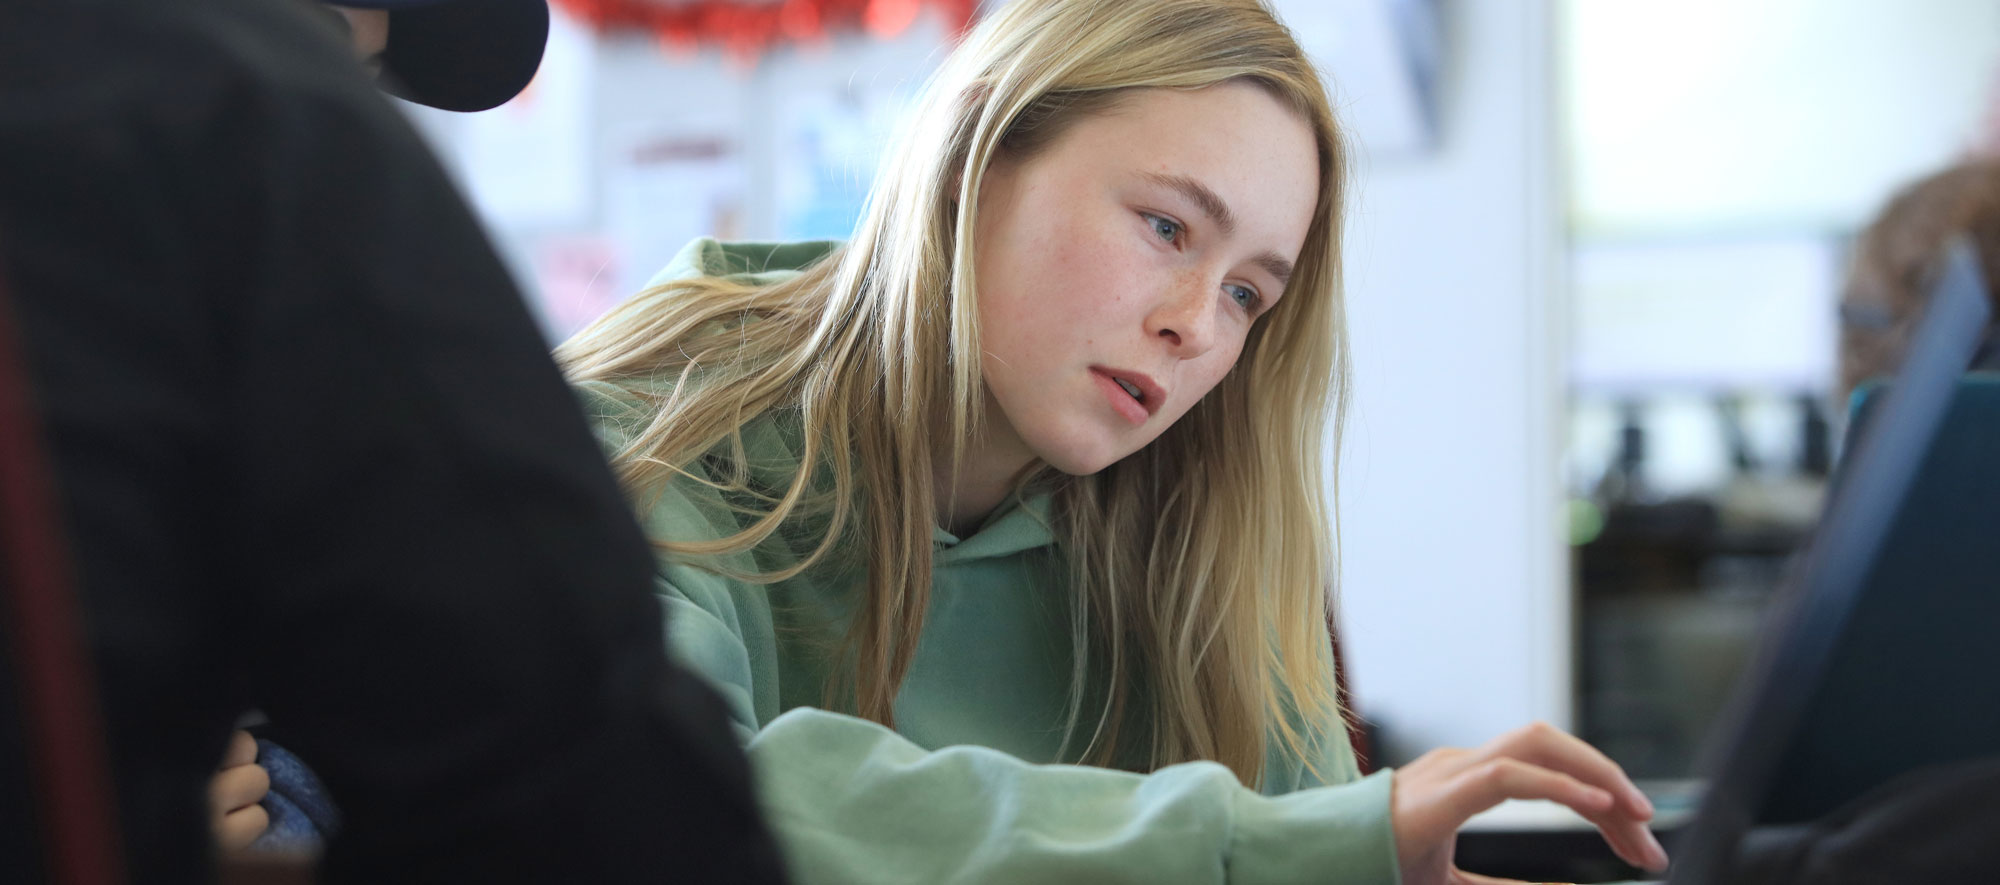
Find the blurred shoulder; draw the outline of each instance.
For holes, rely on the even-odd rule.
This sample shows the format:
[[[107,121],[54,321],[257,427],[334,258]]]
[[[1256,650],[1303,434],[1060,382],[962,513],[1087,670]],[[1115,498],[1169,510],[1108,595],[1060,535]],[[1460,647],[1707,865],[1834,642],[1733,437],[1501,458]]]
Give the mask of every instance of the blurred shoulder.
[[[690,242],[648,282],[650,287],[703,278],[722,278],[753,285],[776,282],[793,275],[835,252],[842,243],[827,240],[786,242],[727,241],[702,236]]]

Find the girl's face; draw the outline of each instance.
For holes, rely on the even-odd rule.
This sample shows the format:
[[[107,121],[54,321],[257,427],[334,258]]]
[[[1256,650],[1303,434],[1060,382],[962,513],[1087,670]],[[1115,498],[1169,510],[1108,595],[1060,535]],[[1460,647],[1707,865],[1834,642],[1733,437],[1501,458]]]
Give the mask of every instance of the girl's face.
[[[1236,362],[1253,322],[1278,302],[1312,220],[1319,190],[1316,143],[1308,123],[1257,85],[1233,82],[1193,91],[1145,89],[1126,96],[1108,111],[1082,119],[1039,152],[1023,160],[996,155],[982,182],[974,247],[989,424],[982,448],[991,455],[1038,458],[1073,476],[1097,472],[1150,443],[1220,381]]]

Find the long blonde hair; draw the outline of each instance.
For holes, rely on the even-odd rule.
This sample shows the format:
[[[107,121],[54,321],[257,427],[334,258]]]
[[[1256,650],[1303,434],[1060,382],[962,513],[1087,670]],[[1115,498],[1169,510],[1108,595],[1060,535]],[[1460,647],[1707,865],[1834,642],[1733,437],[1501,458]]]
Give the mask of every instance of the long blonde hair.
[[[1092,476],[1065,477],[1044,466],[1025,483],[1052,492],[1051,518],[1073,579],[1074,680],[1068,725],[1082,761],[1149,768],[1198,758],[1222,762],[1250,784],[1259,782],[1270,741],[1310,761],[1321,738],[1343,739],[1325,625],[1337,563],[1337,531],[1323,481],[1326,431],[1339,429],[1348,370],[1340,285],[1340,236],[1345,148],[1315,70],[1290,34],[1258,0],[1015,0],[981,23],[935,74],[907,131],[883,164],[866,213],[850,242],[793,278],[763,286],[712,278],[675,282],[632,298],[557,350],[575,380],[671,379],[649,423],[616,458],[625,481],[642,502],[678,478],[714,483],[757,503],[740,533],[716,541],[655,540],[667,554],[696,562],[751,549],[808,512],[818,548],[786,571],[734,576],[768,582],[794,577],[848,537],[867,550],[867,580],[848,633],[851,702],[858,715],[893,725],[893,706],[923,627],[931,580],[934,464],[956,464],[981,427],[982,385],[972,249],[982,175],[999,150],[1029,157],[1083,116],[1104,111],[1132,88],[1196,89],[1236,80],[1258,84],[1310,123],[1320,155],[1318,204],[1285,296],[1250,332],[1237,365],[1201,402],[1145,449]],[[787,489],[749,489],[738,429],[775,408],[798,411],[802,466]],[[696,477],[687,464],[723,451],[721,476]]]

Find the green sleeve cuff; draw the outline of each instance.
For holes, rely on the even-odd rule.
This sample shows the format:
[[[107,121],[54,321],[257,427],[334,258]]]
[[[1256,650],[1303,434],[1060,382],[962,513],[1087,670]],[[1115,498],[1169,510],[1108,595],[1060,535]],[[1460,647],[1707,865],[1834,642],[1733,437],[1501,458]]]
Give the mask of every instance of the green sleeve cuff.
[[[1336,883],[1340,885],[1396,885],[1400,880],[1391,815],[1392,771],[1384,770],[1361,780],[1340,786],[1308,789],[1276,797],[1266,797],[1247,790],[1238,793],[1228,863],[1228,881],[1233,885],[1265,885],[1269,883]]]

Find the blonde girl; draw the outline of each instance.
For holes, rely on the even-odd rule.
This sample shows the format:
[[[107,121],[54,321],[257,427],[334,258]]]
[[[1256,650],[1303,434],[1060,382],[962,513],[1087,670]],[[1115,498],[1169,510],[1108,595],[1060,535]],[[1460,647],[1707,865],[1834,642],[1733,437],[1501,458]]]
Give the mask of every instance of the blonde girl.
[[[1556,730],[1532,726],[1475,751],[1439,751],[1398,772],[1359,778],[1335,692],[1324,617],[1337,556],[1321,465],[1348,373],[1339,287],[1345,148],[1318,76],[1287,30],[1255,0],[1013,0],[982,23],[943,65],[879,177],[865,217],[847,244],[693,244],[655,286],[565,343],[557,355],[577,382],[658,548],[674,652],[721,689],[745,738],[765,810],[801,881],[1452,882],[1451,836],[1467,816],[1511,796],[1556,798],[1592,817],[1630,861],[1658,865],[1643,799],[1610,761]]]

